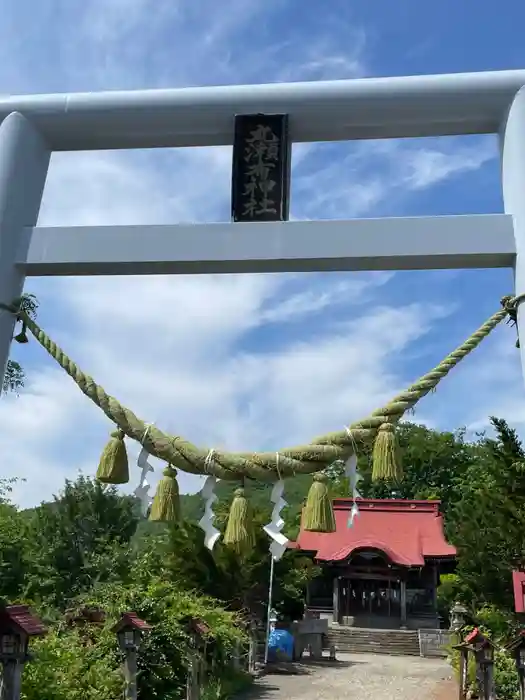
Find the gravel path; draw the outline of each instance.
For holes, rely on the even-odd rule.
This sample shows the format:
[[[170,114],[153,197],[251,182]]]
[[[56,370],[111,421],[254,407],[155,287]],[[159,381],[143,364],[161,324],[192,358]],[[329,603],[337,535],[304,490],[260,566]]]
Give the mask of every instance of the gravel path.
[[[440,689],[450,684],[451,670],[446,661],[439,659],[424,659],[417,657],[402,657],[364,654],[354,655],[339,654],[336,664],[309,665],[298,665],[296,675],[270,674],[260,678],[245,700],[348,700],[431,700],[436,697],[441,698]]]

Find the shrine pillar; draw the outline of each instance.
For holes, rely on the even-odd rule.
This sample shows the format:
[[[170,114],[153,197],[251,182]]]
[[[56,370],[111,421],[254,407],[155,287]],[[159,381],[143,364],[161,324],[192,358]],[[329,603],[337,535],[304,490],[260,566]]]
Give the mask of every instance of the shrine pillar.
[[[339,577],[335,576],[333,580],[333,622],[337,625],[340,621],[340,581]]]
[[[402,628],[407,626],[407,591],[406,580],[402,578],[400,581],[400,609],[401,613],[400,620],[400,625]]]
[[[525,86],[516,93],[500,132],[501,154],[502,188],[505,213],[512,215],[513,219],[516,250],[515,272],[515,296],[525,295]],[[525,380],[525,305],[518,305],[518,339],[522,330],[520,346],[522,372]]]
[[[9,305],[22,295],[25,278],[25,273],[17,263],[24,262],[28,251],[32,226],[36,226],[50,158],[50,150],[30,121],[19,113],[13,112],[6,117],[0,125],[0,303]],[[9,355],[12,336],[16,319],[10,312],[0,309],[0,389],[1,389]]]

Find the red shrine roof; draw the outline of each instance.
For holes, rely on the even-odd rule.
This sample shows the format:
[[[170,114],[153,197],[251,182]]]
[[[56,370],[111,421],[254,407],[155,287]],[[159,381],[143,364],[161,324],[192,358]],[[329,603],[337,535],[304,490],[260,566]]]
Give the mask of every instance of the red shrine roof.
[[[113,628],[113,632],[117,632],[125,628],[129,627],[143,631],[148,631],[152,629],[151,625],[146,622],[140,618],[138,616],[135,612],[127,612],[123,613],[120,619]]]
[[[295,545],[297,549],[316,552],[316,559],[326,561],[342,561],[360,549],[374,549],[382,551],[393,563],[405,566],[423,566],[426,558],[450,558],[456,556],[456,549],[445,540],[443,525],[443,518],[439,511],[440,502],[390,499],[357,499],[359,514],[354,519],[352,527],[348,527],[348,521],[353,503],[353,499],[333,499],[336,524],[336,533],[314,533],[301,530]]]
[[[12,605],[6,607],[0,611],[0,628],[5,629],[13,626],[24,633],[29,636],[38,636],[47,634],[47,629],[39,618],[32,614],[28,606],[24,605]]]

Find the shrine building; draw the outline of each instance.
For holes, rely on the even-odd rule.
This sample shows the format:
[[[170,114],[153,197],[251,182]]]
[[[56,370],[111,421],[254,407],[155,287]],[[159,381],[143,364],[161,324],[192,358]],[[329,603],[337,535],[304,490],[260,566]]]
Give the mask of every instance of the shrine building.
[[[307,595],[307,612],[315,616],[328,619],[330,624],[387,629],[404,628],[415,629],[440,627],[437,606],[437,588],[440,574],[454,572],[456,549],[446,541],[439,501],[357,499],[359,513],[349,526],[353,499],[335,499],[333,503],[337,530],[332,533],[318,533],[301,530],[296,542],[290,546],[311,556],[322,569],[322,574],[311,582]]]

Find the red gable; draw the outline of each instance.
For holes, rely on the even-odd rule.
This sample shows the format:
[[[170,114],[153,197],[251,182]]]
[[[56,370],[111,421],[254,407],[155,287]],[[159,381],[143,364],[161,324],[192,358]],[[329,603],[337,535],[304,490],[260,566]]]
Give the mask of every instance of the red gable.
[[[299,550],[317,552],[316,558],[325,561],[342,561],[358,549],[376,549],[381,551],[394,563],[406,566],[424,566],[425,558],[440,557],[455,557],[456,549],[445,541],[442,516],[439,511],[440,501],[358,499],[359,514],[355,517],[352,527],[348,527],[348,521],[353,503],[352,499],[335,499],[333,503],[336,522],[336,533],[315,533],[301,530],[296,545]]]
[[[525,613],[525,572],[521,571],[514,571],[512,575],[513,581],[513,585],[515,608],[515,612],[521,614]]]

